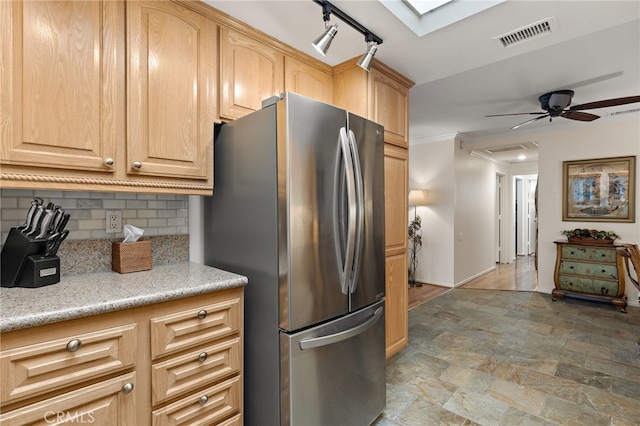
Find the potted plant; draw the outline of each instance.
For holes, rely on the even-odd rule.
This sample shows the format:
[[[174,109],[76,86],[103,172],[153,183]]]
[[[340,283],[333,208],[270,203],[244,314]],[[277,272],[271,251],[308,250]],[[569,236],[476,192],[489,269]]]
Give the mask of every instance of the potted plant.
[[[560,232],[566,236],[569,242],[584,244],[605,245],[609,245],[614,243],[615,239],[620,238],[614,231],[603,231],[594,229],[578,228],[570,230],[564,230]]]

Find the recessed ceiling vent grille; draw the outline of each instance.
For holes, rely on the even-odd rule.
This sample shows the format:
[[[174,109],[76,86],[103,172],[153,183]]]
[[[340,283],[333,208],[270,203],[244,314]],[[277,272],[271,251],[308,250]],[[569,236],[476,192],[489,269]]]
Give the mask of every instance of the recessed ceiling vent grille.
[[[492,38],[503,47],[510,47],[523,42],[529,40],[553,33],[557,28],[555,19],[552,17],[531,24],[502,35]]]
[[[620,111],[612,112],[608,115],[612,116],[616,116],[619,115],[632,113],[636,112],[640,112],[640,108],[632,108],[634,109],[629,109]]]
[[[488,148],[484,150],[490,154],[492,154],[506,152],[521,150],[525,150],[526,148],[522,145],[516,145],[512,146],[506,146],[504,147]]]

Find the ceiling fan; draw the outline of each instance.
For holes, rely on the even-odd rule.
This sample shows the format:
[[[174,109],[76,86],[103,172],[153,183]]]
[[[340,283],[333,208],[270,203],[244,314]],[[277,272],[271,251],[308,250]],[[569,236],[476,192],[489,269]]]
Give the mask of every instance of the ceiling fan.
[[[554,117],[561,117],[569,119],[589,122],[597,119],[601,116],[581,111],[585,110],[609,107],[633,103],[640,102],[640,96],[635,96],[616,98],[577,105],[569,107],[574,93],[572,90],[558,90],[544,94],[539,97],[539,101],[542,109],[547,112],[540,112],[518,113],[487,115],[486,117],[508,116],[515,115],[539,115],[536,117],[511,127],[511,129],[516,129],[527,124],[544,118],[549,117],[551,122]]]

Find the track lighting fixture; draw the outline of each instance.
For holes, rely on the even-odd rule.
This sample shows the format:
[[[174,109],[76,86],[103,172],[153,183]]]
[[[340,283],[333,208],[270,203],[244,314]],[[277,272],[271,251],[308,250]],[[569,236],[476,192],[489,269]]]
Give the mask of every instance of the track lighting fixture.
[[[377,43],[374,41],[368,43],[366,52],[363,56],[358,62],[357,65],[364,69],[368,72],[370,70],[373,59],[378,47]]]
[[[350,26],[364,35],[367,46],[367,50],[364,56],[358,61],[358,65],[367,71],[369,71],[375,54],[379,46],[384,41],[378,37],[355,20],[332,4],[325,0],[312,0],[323,7],[323,19],[325,23],[325,33],[312,43],[316,50],[324,56],[328,50],[331,43],[337,32],[337,24],[328,25],[332,13]]]
[[[312,43],[316,50],[324,56],[328,50],[333,39],[337,33],[338,24],[334,24],[325,29],[324,35],[322,35]]]

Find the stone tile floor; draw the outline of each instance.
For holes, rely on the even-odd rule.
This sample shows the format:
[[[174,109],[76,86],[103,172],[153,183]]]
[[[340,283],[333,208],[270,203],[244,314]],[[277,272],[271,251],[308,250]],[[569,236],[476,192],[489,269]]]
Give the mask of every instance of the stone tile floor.
[[[552,301],[550,295],[540,293],[456,288],[409,311],[409,346],[387,361],[387,407],[374,426],[447,425],[606,425],[627,426],[640,424],[640,358],[636,341],[640,338],[640,308],[630,306],[626,315],[608,304],[569,298]]]

